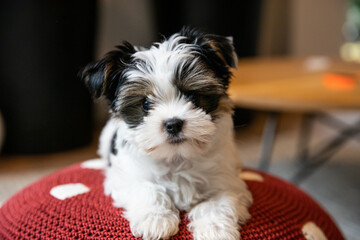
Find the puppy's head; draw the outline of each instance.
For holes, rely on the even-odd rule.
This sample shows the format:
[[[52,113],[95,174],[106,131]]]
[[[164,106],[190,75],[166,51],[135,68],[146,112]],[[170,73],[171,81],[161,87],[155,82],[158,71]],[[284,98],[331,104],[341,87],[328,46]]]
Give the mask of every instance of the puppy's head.
[[[140,50],[126,42],[116,48],[117,50],[110,52],[102,59],[85,67],[81,74],[83,79],[95,98],[104,97],[109,101],[112,117],[124,121],[127,125],[129,140],[145,153],[153,157],[170,159],[176,156],[192,157],[205,152],[210,146],[217,131],[219,119],[226,114],[231,115],[231,106],[226,93],[231,75],[230,68],[236,66],[237,60],[231,39],[215,35],[201,33],[189,28],[184,28],[178,33],[160,43],[156,43],[148,49]]]

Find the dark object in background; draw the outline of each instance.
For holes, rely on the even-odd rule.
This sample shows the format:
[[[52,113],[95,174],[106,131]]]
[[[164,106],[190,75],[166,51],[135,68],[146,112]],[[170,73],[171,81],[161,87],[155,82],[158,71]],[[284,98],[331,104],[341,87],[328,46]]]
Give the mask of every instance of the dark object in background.
[[[253,111],[249,109],[240,108],[236,108],[234,109],[233,120],[235,129],[238,130],[243,128],[247,126],[253,119]]]
[[[239,57],[250,57],[256,55],[256,51],[259,28],[262,0],[243,1],[235,0],[228,0],[224,1],[214,0],[176,0],[172,1],[164,0],[153,0],[154,5],[155,17],[158,32],[168,37],[170,35],[180,30],[182,26],[187,25],[198,28],[206,32],[226,36],[233,36],[235,48]]]
[[[1,1],[0,6],[0,108],[4,117],[6,128],[6,136],[4,148],[4,153],[44,153],[65,150],[85,145],[91,141],[92,129],[91,101],[87,90],[77,78],[77,73],[81,67],[92,60],[93,54],[96,2],[87,0],[67,1],[15,1]]]
[[[157,0],[153,0],[154,5],[156,25],[158,26],[158,32],[166,36],[166,37],[180,30],[182,26],[187,25],[201,29],[203,31],[225,36],[233,36],[234,40],[234,45],[239,58],[256,56],[257,43],[259,29],[262,0],[243,1],[233,0],[222,1],[214,0],[183,0],[179,1]],[[246,125],[251,121],[252,111],[243,109],[235,109],[234,124],[239,127]],[[159,40],[161,40],[159,35]]]

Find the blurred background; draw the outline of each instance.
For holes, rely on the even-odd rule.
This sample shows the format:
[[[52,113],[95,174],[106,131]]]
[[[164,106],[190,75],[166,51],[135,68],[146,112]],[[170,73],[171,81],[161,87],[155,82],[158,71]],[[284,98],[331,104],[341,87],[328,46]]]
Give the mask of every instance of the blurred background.
[[[341,59],[345,62],[360,63],[360,0],[260,0],[245,1],[187,0],[177,1],[155,0],[131,0],[24,1],[14,0],[0,2],[0,185],[0,204],[21,188],[37,179],[69,164],[97,157],[96,152],[98,135],[107,118],[107,105],[100,102],[93,104],[88,92],[77,77],[78,71],[89,62],[100,58],[124,39],[133,44],[148,47],[152,42],[157,41],[178,31],[185,25],[193,26],[208,32],[234,37],[234,44],[240,60],[252,58],[261,59],[283,58],[296,59],[323,57]],[[303,182],[300,186],[329,211],[348,239],[357,239],[360,234],[360,136],[356,135],[354,140],[349,140],[328,162]],[[295,159],[303,112],[285,112],[280,115],[271,159],[270,172],[288,180],[297,167]],[[264,125],[268,112],[238,105],[234,119],[236,126],[236,138],[244,164],[248,167],[257,167]],[[310,144],[316,148],[321,140],[333,137],[336,132],[318,122],[314,122]],[[360,115],[358,110],[328,112],[335,118],[348,124],[354,124]]]

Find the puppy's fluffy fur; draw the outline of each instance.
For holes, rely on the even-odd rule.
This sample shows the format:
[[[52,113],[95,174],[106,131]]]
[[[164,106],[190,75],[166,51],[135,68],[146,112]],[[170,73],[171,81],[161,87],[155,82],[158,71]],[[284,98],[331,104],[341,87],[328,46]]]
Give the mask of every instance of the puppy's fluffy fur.
[[[240,165],[233,138],[232,105],[226,92],[231,75],[230,68],[236,67],[237,59],[231,39],[215,35],[201,33],[193,29],[185,28],[160,43],[156,43],[148,49],[134,47],[126,41],[100,60],[85,67],[81,74],[83,79],[95,98],[104,97],[109,101],[111,117],[103,131],[100,140],[99,154],[109,161],[104,184],[105,193],[111,195],[115,206],[123,208],[134,235],[146,239],[166,239],[177,233],[179,222],[179,210],[186,211],[190,221],[188,228],[192,231],[195,240],[233,240],[240,238],[239,225],[244,223],[250,217],[248,209],[252,202],[251,194],[242,180],[237,177]]]

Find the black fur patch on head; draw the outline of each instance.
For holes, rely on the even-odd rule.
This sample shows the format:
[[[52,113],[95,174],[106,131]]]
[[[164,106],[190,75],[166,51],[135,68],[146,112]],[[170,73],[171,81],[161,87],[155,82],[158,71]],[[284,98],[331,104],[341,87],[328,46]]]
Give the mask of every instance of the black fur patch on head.
[[[201,108],[208,114],[210,113],[210,114],[217,109],[218,103],[222,95],[212,94],[214,95],[208,94],[203,94],[196,92],[187,92],[183,94],[196,106],[196,107]]]
[[[183,92],[197,92],[200,94],[210,94],[208,95],[216,94],[221,94],[219,95],[225,94],[226,88],[219,79],[215,77],[211,70],[209,70],[207,66],[200,61],[200,62],[195,59],[187,59],[186,62],[176,67],[174,77],[174,82],[177,87]]]
[[[226,95],[226,91],[228,87],[231,75],[230,68],[237,66],[237,58],[231,40],[225,37],[211,34],[202,33],[195,29],[186,27],[181,30],[179,34],[185,37],[180,43],[184,43],[189,44],[193,47],[191,53],[194,54],[194,59],[190,59],[175,70],[175,84],[179,89],[188,99],[192,101],[194,105],[203,109],[208,113],[211,113],[217,109],[218,103],[221,97]],[[193,64],[195,60],[197,64]]]
[[[175,74],[174,83],[182,94],[188,99],[197,107],[202,108],[206,113],[210,113],[217,108],[217,104],[221,96],[226,95],[226,87],[218,81],[220,80],[214,77],[206,66],[201,64],[192,64],[193,62],[191,59],[179,68],[175,70]]]
[[[132,45],[128,42],[124,42],[121,46],[117,46],[117,50],[112,51],[108,53],[100,60],[93,63],[87,65],[79,74],[81,78],[85,83],[94,97],[97,98],[103,96],[107,99],[112,103],[116,97],[115,94],[118,88],[124,83],[125,79],[121,76],[123,71],[131,61],[131,57],[136,51]]]
[[[122,119],[132,128],[137,126],[143,122],[143,118],[148,115],[148,110],[143,108],[146,101],[148,101],[147,97],[152,94],[152,87],[151,82],[146,79],[133,79],[124,83],[119,90],[118,96],[119,96],[119,114]]]
[[[220,78],[222,82],[227,89],[231,75],[230,67],[236,68],[237,64],[237,59],[231,39],[222,36],[211,34],[203,33],[193,28],[185,27],[178,33],[182,36],[187,38],[183,40],[184,43],[193,44],[196,46],[195,50],[208,67],[211,70],[215,73],[216,77]]]

